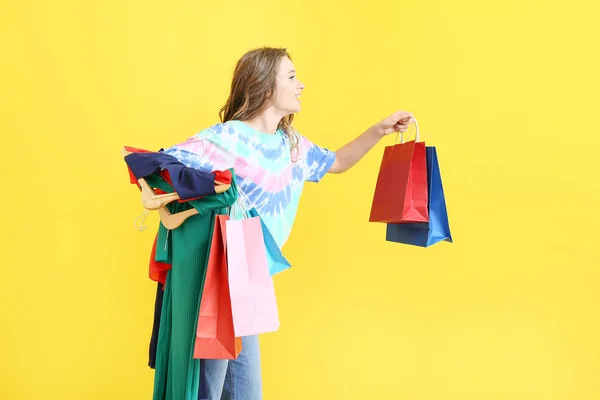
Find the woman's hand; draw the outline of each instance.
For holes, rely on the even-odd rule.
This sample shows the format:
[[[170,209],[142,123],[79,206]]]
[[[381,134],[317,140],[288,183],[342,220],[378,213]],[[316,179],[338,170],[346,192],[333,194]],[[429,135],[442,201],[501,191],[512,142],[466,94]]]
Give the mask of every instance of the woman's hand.
[[[407,131],[410,123],[413,122],[413,117],[411,113],[407,111],[397,111],[391,115],[381,121],[375,125],[376,130],[383,136],[397,132],[403,133]]]

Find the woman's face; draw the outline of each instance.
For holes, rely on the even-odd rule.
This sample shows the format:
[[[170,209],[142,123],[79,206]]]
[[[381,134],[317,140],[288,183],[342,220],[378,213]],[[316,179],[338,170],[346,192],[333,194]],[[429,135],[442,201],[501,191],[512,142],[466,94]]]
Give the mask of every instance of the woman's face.
[[[304,88],[304,86],[296,77],[296,72],[292,61],[287,57],[282,57],[277,74],[276,81],[275,95],[273,101],[273,107],[284,116],[287,115],[299,112],[301,108],[300,103],[300,95]]]

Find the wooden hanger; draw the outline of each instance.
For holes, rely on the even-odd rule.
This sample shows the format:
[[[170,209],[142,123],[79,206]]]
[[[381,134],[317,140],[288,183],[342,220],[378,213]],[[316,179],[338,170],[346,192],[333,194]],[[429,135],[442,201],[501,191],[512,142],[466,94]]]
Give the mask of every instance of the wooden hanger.
[[[191,216],[198,214],[198,211],[194,208],[173,214],[165,207],[167,204],[180,199],[177,193],[157,194],[154,191],[144,178],[137,179],[141,189],[141,199],[143,207],[148,210],[158,210],[161,221],[166,228],[171,230],[179,227],[185,220]],[[222,193],[228,190],[232,185],[226,184],[221,182],[215,181],[215,193]],[[123,147],[121,151],[123,157],[133,153],[128,151]]]
[[[178,213],[172,214],[170,212],[167,208],[163,206],[158,210],[161,221],[166,228],[172,230],[177,228],[188,218],[199,213],[195,208],[189,209]]]

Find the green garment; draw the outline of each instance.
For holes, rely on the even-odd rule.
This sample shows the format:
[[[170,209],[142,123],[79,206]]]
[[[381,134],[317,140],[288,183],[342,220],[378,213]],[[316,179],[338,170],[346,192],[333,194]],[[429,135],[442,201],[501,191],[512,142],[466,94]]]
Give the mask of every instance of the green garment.
[[[200,360],[193,358],[193,354],[201,295],[203,288],[216,214],[227,214],[229,208],[237,199],[237,190],[235,176],[232,170],[232,185],[228,191],[184,203],[173,202],[167,206],[171,213],[177,213],[193,207],[198,210],[198,214],[187,218],[181,226],[173,230],[168,230],[160,223],[156,251],[156,261],[171,263],[172,266],[167,275],[158,337],[153,400],[197,400],[200,380]],[[149,185],[167,192],[173,192],[173,188],[159,177],[153,176],[146,179]]]

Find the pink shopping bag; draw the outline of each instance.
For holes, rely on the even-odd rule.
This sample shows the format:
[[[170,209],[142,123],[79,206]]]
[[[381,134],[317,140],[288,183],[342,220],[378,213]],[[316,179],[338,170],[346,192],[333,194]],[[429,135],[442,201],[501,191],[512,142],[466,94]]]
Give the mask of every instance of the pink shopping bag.
[[[273,280],[269,272],[267,256],[260,217],[226,221],[227,253],[229,284],[235,336],[239,337],[277,331],[279,327],[278,311]]]

